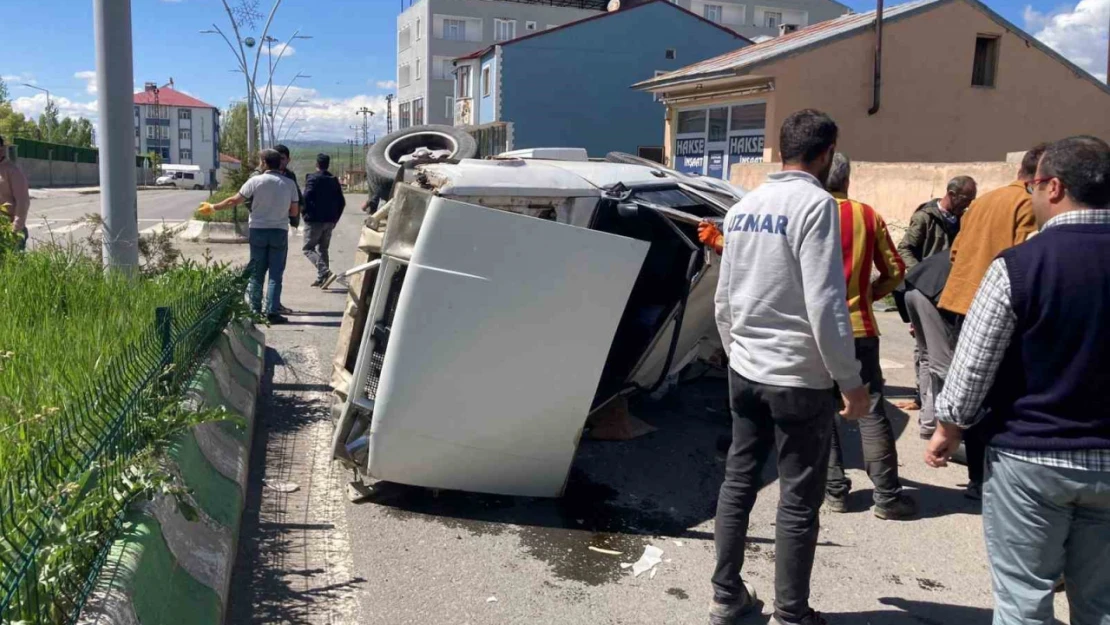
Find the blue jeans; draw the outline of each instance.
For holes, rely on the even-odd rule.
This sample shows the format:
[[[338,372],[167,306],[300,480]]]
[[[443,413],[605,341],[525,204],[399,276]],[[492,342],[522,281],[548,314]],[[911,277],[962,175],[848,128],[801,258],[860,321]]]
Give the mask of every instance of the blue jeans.
[[[271,229],[251,228],[249,232],[250,260],[252,271],[248,289],[251,308],[256,312],[262,312],[263,281],[269,273],[266,314],[275,314],[279,310],[283,275],[286,265],[288,249],[288,231],[284,229]]]
[[[1053,588],[1062,573],[1065,578],[1072,625],[1107,625],[1110,621],[1110,472],[1085,471],[1048,467],[1009,457],[988,447],[983,495],[983,522],[995,601],[994,625],[1049,625],[1056,622],[1053,616]]]

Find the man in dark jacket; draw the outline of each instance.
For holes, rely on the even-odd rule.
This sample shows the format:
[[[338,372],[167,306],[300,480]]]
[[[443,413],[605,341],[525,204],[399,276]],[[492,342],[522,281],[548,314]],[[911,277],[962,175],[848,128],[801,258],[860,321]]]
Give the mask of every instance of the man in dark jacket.
[[[316,160],[317,172],[307,175],[304,196],[304,238],[303,251],[305,255],[317,268],[317,278],[310,286],[323,287],[335,278],[329,268],[329,250],[332,233],[345,208],[345,200],[342,188],[337,178],[328,171],[330,164],[330,156],[320,153]]]
[[[976,181],[966,176],[958,176],[949,181],[945,196],[931,200],[919,206],[911,217],[910,223],[897,249],[908,270],[926,258],[938,252],[948,250],[951,246],[959,230],[960,217],[977,195]]]

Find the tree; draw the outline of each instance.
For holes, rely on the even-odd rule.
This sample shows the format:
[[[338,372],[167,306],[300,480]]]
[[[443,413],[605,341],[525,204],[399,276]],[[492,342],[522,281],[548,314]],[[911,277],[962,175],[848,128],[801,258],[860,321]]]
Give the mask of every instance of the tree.
[[[229,108],[224,114],[219,141],[221,153],[233,156],[241,161],[243,169],[251,169],[256,157],[247,153],[247,109],[245,103],[238,103]],[[258,145],[258,133],[256,127],[254,131],[255,145]]]
[[[10,141],[17,137],[21,137],[32,138],[37,136],[37,129],[35,123],[21,114],[13,110],[12,105],[8,102],[2,102],[0,105],[0,136],[4,136],[6,140]]]
[[[151,169],[155,175],[161,174],[162,158],[159,152],[151,151],[147,153],[147,157],[150,159]]]
[[[47,104],[38,121],[38,128],[41,140],[48,142],[60,143],[58,135],[60,123],[59,118],[59,111],[56,103],[51,100]]]
[[[6,84],[2,77],[0,77],[0,104],[8,102],[10,95]]]

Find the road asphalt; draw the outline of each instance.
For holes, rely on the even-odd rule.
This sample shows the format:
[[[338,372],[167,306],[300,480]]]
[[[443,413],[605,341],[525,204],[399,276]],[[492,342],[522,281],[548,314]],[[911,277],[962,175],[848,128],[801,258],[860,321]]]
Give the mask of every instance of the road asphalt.
[[[73,190],[63,189],[33,190],[27,225],[32,246],[45,242],[54,241],[60,243],[83,240],[92,228],[84,221],[85,215],[101,213],[101,195],[94,189]],[[162,190],[141,190],[137,192],[139,229],[141,233],[151,233],[166,227],[175,228],[183,226],[201,201],[208,197],[208,191],[166,189]]]
[[[325,292],[308,286],[315,276],[292,234],[282,300],[296,311],[288,325],[267,328],[267,374],[261,392],[246,514],[229,610],[228,623],[361,624],[704,624],[714,563],[713,516],[730,432],[724,379],[709,374],[693,380],[660,402],[632,401],[631,412],[659,429],[631,442],[582,441],[564,497],[555,500],[490,496],[377,483],[371,500],[354,505],[345,499],[345,474],[329,461],[328,380],[345,294],[341,286]],[[833,624],[986,625],[991,622],[991,595],[978,504],[963,497],[966,468],[928,469],[921,460],[925,444],[917,435],[916,412],[907,414],[887,404],[897,434],[901,478],[908,493],[920,503],[919,517],[905,522],[881,521],[871,514],[871,485],[862,469],[858,428],[841,424],[849,473],[854,485],[846,514],[823,513],[811,602]],[[775,508],[779,495],[772,466],[751,517],[745,574],[769,606],[773,598]],[[878,313],[888,400],[907,397],[913,387],[912,341],[896,313]],[[363,197],[354,195],[333,239],[332,267],[341,270],[351,265],[362,216],[356,209]],[[245,263],[247,246],[182,244],[186,254]],[[648,545],[664,550],[655,572],[635,577],[620,565],[636,561]],[[1057,616],[1067,624],[1066,601],[1057,595]],[[298,484],[296,493],[273,487],[278,481]],[[744,622],[767,623],[766,613]]]

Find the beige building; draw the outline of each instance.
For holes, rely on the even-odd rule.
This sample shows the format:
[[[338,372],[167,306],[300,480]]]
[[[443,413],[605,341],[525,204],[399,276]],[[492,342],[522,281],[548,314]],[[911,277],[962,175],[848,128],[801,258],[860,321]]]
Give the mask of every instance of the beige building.
[[[875,12],[848,15],[683,68],[634,85],[666,103],[665,140],[667,163],[680,170],[722,177],[734,163],[778,160],[778,129],[786,116],[803,108],[816,108],[831,114],[840,127],[840,149],[855,160],[887,162],[944,162],[993,161],[1042,141],[1083,133],[1110,139],[1110,88],[976,0],[923,0],[886,8],[883,12],[880,89],[875,89],[876,43]]]

